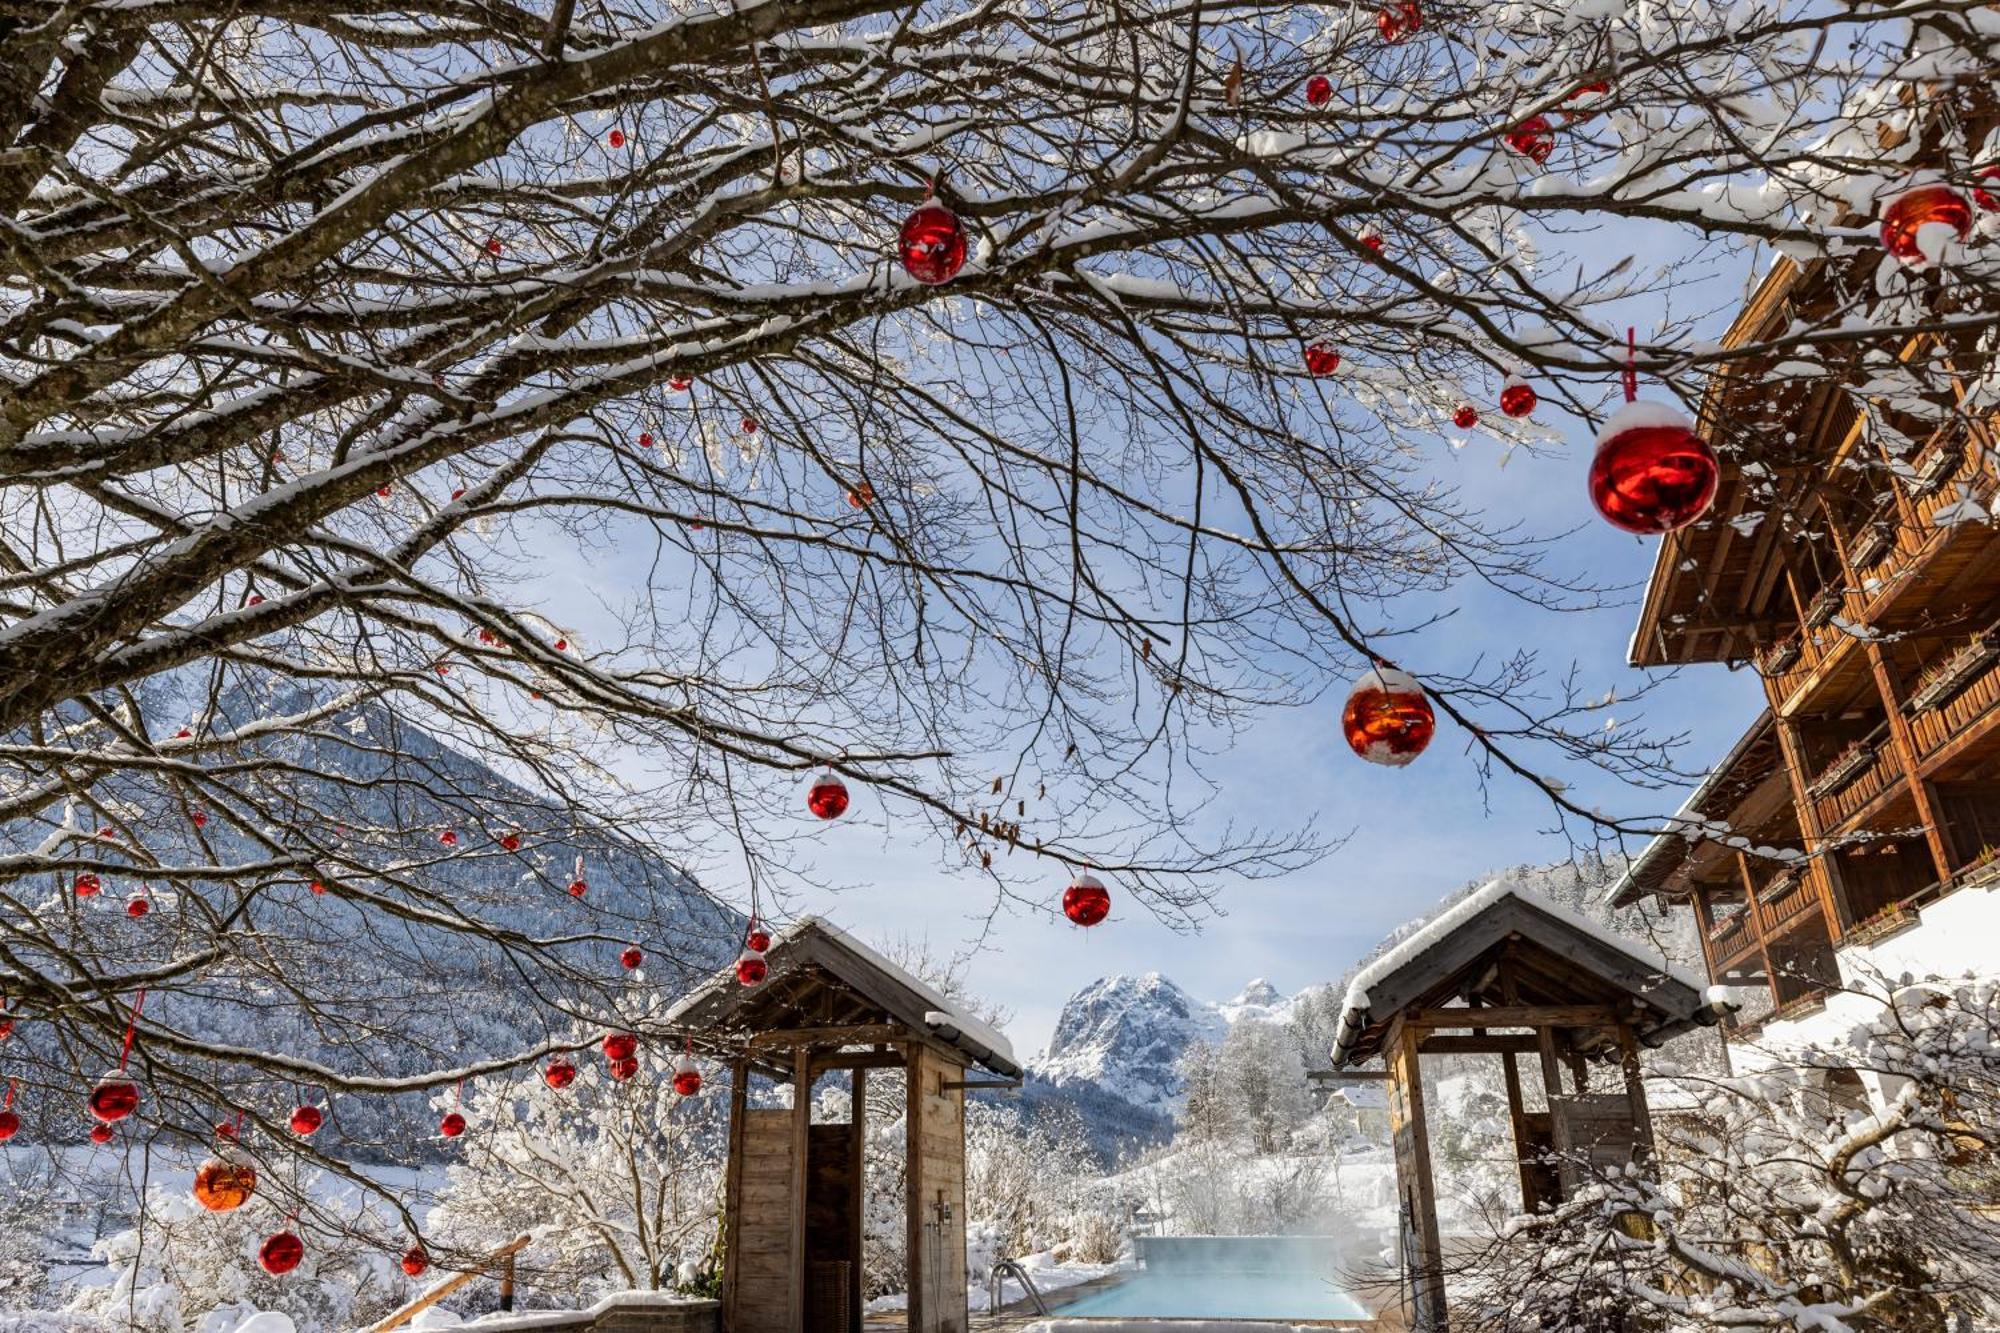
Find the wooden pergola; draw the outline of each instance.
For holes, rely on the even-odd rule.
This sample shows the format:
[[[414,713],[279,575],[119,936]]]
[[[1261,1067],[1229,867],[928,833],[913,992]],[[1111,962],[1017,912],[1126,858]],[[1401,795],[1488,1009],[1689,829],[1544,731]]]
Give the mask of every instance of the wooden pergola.
[[[722,1300],[724,1333],[859,1333],[862,1322],[862,1220],[868,1072],[889,1067],[906,1072],[908,1326],[912,1333],[966,1333],[964,1106],[968,1089],[1014,1086],[1021,1073],[1005,1037],[968,1015],[925,983],[820,920],[808,918],[778,936],[766,956],[769,971],[763,984],[745,988],[728,968],[673,1008],[668,1020],[700,1049],[731,1066],[732,1080],[724,1219],[726,1253]],[[851,1121],[816,1125],[811,1117],[814,1083],[837,1070],[852,1078]],[[754,1075],[791,1085],[789,1108],[752,1106],[749,1086]],[[978,1066],[1006,1081],[968,1081],[969,1066]]]
[[[1412,1293],[1415,1328],[1432,1333],[1447,1327],[1444,1275],[1420,1063],[1424,1054],[1492,1054],[1501,1056],[1525,1210],[1558,1200],[1593,1170],[1648,1159],[1653,1141],[1639,1065],[1639,1048],[1716,1019],[1699,982],[1647,951],[1502,879],[1476,892],[1362,969],[1348,991],[1332,1056],[1335,1072],[1381,1058],[1390,1087],[1390,1124],[1397,1164],[1404,1277]],[[1524,1055],[1537,1059],[1547,1111],[1526,1110],[1518,1061]],[[1606,1064],[1619,1070],[1604,1090],[1592,1090],[1591,1069]]]

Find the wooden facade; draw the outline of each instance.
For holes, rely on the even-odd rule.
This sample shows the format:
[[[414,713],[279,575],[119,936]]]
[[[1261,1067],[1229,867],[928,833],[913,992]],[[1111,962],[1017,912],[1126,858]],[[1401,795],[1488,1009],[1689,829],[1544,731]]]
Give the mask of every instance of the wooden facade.
[[[1654,956],[1604,937],[1523,891],[1491,886],[1435,936],[1391,952],[1344,1008],[1333,1058],[1335,1073],[1380,1058],[1390,1087],[1391,1132],[1398,1172],[1400,1250],[1412,1324],[1421,1333],[1442,1333],[1449,1320],[1422,1072],[1424,1055],[1496,1055],[1502,1062],[1524,1210],[1560,1200],[1590,1173],[1649,1158],[1653,1136],[1637,1058],[1640,1046],[1716,1020],[1699,987]],[[1522,1062],[1540,1083],[1539,1110],[1530,1109]]]
[[[1768,708],[1688,804],[1679,830],[1653,844],[1613,892],[1621,904],[1655,893],[1696,913],[1710,974],[1716,982],[1766,988],[1770,1001],[1750,1011],[1795,1015],[1840,981],[1835,950],[1899,926],[1919,906],[2000,870],[2000,538],[1988,518],[2000,490],[1993,422],[1947,404],[1929,420],[1896,413],[1825,373],[1786,381],[1753,361],[1715,380],[1704,403],[1703,430],[1722,447],[1723,473],[1715,510],[1700,523],[1663,539],[1632,647],[1635,666],[1718,662],[1757,669]],[[1855,275],[1822,263],[1802,268],[1781,261],[1740,316],[1727,341],[1753,347],[1797,317],[1829,307]],[[1905,358],[1969,365],[1969,351],[1925,337],[1899,349]]]
[[[780,936],[767,956],[768,976],[760,987],[741,987],[732,968],[676,1006],[669,1017],[678,1033],[732,1070],[731,1105],[724,1211],[723,1333],[860,1333],[865,1149],[870,1071],[901,1070],[905,1087],[908,1325],[912,1333],[968,1333],[965,1245],[965,1097],[972,1088],[1010,1085],[1021,1073],[1001,1036],[952,1011],[946,999],[822,922],[806,920]],[[850,1118],[843,1123],[813,1123],[814,1090],[828,1077],[851,1079]],[[789,1106],[775,1106],[755,1091],[760,1080],[790,1086]],[[967,1075],[976,1066],[1004,1080],[980,1082]]]

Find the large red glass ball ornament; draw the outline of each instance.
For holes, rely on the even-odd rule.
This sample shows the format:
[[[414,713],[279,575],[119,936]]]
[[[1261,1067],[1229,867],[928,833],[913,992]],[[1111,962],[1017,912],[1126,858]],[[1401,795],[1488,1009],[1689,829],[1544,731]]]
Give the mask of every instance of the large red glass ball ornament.
[[[95,873],[89,872],[82,872],[76,876],[74,883],[74,892],[77,897],[88,897],[97,895],[101,890],[101,881]]]
[[[241,1206],[251,1198],[255,1191],[257,1176],[255,1169],[248,1164],[212,1157],[202,1162],[195,1172],[191,1189],[192,1197],[202,1208],[216,1212],[229,1212]]]
[[[1539,400],[1532,386],[1518,376],[1510,376],[1504,384],[1499,397],[1499,405],[1504,415],[1517,419],[1529,416],[1534,410]]]
[[[550,1060],[544,1069],[543,1076],[547,1085],[553,1089],[560,1090],[568,1088],[576,1079],[578,1071],[574,1063],[562,1057],[555,1057]]]
[[[1463,430],[1468,430],[1477,425],[1479,418],[1477,410],[1470,403],[1460,404],[1453,415],[1453,422],[1456,427]]]
[[[102,1145],[110,1142],[114,1136],[114,1130],[110,1124],[101,1123],[93,1126],[89,1133],[89,1137],[93,1143]]]
[[[628,947],[621,952],[620,957],[621,966],[628,971],[639,968],[643,962],[643,952],[637,945]]]
[[[808,793],[808,807],[815,816],[823,820],[839,818],[847,809],[849,804],[849,794],[844,784],[836,775],[829,773],[823,775],[814,782]]]
[[[1434,712],[1420,684],[1406,673],[1387,667],[1376,667],[1364,675],[1353,687],[1343,709],[1342,728],[1349,746],[1359,757],[1374,763],[1399,767],[1410,763],[1424,751],[1435,732]]]
[[[304,1244],[300,1237],[290,1232],[280,1232],[267,1237],[261,1244],[258,1251],[258,1263],[266,1272],[275,1276],[289,1273],[299,1265],[304,1255]]]
[[[760,954],[746,950],[740,955],[735,968],[737,978],[740,984],[747,987],[753,987],[763,984],[768,974],[768,965],[764,957]]]
[[[135,893],[128,900],[125,907],[126,915],[133,919],[143,918],[149,913],[151,905],[149,897],[142,893]]]
[[[1324,105],[1330,101],[1332,94],[1332,86],[1330,81],[1325,75],[1313,75],[1307,81],[1305,87],[1305,96],[1309,105],[1316,106]]]
[[[10,1110],[0,1110],[0,1143],[7,1142],[17,1135],[22,1125],[18,1114]]]
[[[411,1245],[400,1258],[400,1267],[405,1274],[413,1278],[420,1276],[429,1269],[429,1260],[427,1254],[421,1245]]]
[[[1649,535],[1673,531],[1694,522],[1710,507],[1717,489],[1720,468],[1713,450],[1693,432],[1683,414],[1668,405],[1645,402],[1628,402],[1607,421],[1597,437],[1597,449],[1588,475],[1592,502],[1608,522],[1627,531]]]
[[[463,1115],[455,1111],[445,1115],[441,1120],[439,1126],[439,1131],[442,1136],[448,1138],[456,1138],[462,1136],[466,1131],[467,1123]]]
[[[302,1136],[310,1136],[318,1131],[324,1124],[324,1113],[320,1108],[307,1104],[296,1107],[289,1118],[289,1126],[293,1133]]]
[[[90,1114],[99,1121],[108,1124],[124,1119],[136,1110],[140,1100],[140,1086],[121,1072],[114,1071],[106,1074],[97,1081],[89,1095],[87,1103]]]
[[[607,136],[607,142],[612,149],[619,149],[625,146],[626,136],[621,129],[613,128]]]
[[[1080,927],[1091,927],[1105,920],[1110,910],[1111,899],[1107,887],[1091,873],[1083,872],[1078,874],[1065,891],[1062,900],[1062,910],[1069,920]]]
[[[692,1057],[684,1054],[679,1058],[674,1068],[671,1085],[676,1095],[685,1098],[694,1096],[699,1093],[702,1085],[702,1076]]]
[[[1556,143],[1553,127],[1545,117],[1538,114],[1524,119],[1506,133],[1505,142],[1509,149],[1539,164],[1545,163],[1553,151]]]
[[[1390,43],[1399,43],[1422,28],[1423,13],[1416,0],[1400,0],[1400,3],[1387,4],[1378,12],[1377,21],[1378,31],[1384,40]]]
[[[635,1057],[638,1046],[638,1040],[635,1034],[628,1032],[614,1032],[606,1035],[602,1040],[601,1049],[605,1058],[611,1062]]]
[[[760,923],[753,922],[746,932],[744,947],[759,954],[767,952],[771,948],[772,936],[768,927]]]
[[[636,1056],[608,1061],[607,1070],[609,1077],[615,1081],[626,1081],[638,1074],[639,1062]]]
[[[1340,353],[1335,349],[1323,343],[1314,342],[1306,348],[1304,354],[1304,363],[1307,370],[1314,378],[1332,374],[1341,363]]]
[[[1931,262],[1940,254],[1945,241],[1966,239],[1972,227],[1972,208],[1966,197],[1950,186],[1935,184],[1908,189],[1891,199],[1883,210],[1880,234],[1883,247],[1903,262],[1923,265]]]
[[[900,257],[905,270],[920,283],[935,285],[947,282],[962,269],[967,255],[967,241],[961,222],[951,210],[936,202],[928,202],[916,210],[904,221],[899,238]]]

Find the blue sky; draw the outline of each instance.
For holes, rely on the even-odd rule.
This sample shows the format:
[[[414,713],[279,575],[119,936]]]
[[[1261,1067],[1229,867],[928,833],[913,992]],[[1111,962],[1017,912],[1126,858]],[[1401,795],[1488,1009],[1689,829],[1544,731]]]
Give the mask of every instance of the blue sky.
[[[968,962],[970,987],[1013,1013],[1009,1033],[1024,1056],[1044,1046],[1065,997],[1101,975],[1159,970],[1203,999],[1228,999],[1253,977],[1266,977],[1285,992],[1334,978],[1394,926],[1424,912],[1469,879],[1512,863],[1560,861],[1571,853],[1544,798],[1517,782],[1497,779],[1488,810],[1461,732],[1446,726],[1419,762],[1397,771],[1356,760],[1339,737],[1337,698],[1316,706],[1269,714],[1211,767],[1222,795],[1207,817],[1268,826],[1312,823],[1327,834],[1353,833],[1345,845],[1311,868],[1272,881],[1221,881],[1222,916],[1194,935],[1176,933],[1122,899],[1108,922],[1090,931],[1024,913],[1000,918]],[[1556,566],[1633,587],[1614,608],[1578,615],[1543,612],[1484,589],[1465,588],[1459,615],[1442,632],[1458,666],[1480,647],[1504,653],[1530,645],[1555,672],[1576,661],[1587,693],[1628,692],[1647,676],[1625,666],[1625,654],[1656,543],[1620,533],[1597,519],[1583,486],[1590,441],[1581,424],[1549,418],[1568,438],[1567,451],[1515,456],[1502,468],[1497,444],[1478,440],[1454,456],[1441,444],[1436,466],[1497,519],[1514,517],[1541,534],[1575,530],[1551,555]],[[826,831],[817,862],[830,879],[863,886],[829,899],[819,911],[867,937],[924,937],[935,954],[953,954],[984,929],[991,891],[979,879],[940,871],[928,846],[900,845],[876,823],[864,796],[849,820]],[[1702,665],[1679,673],[1621,722],[1643,721],[1650,731],[1690,733],[1679,764],[1697,769],[1718,758],[1754,717],[1763,697],[1754,673]],[[1619,811],[1665,814],[1677,807],[1685,791],[1642,793],[1580,770],[1560,773],[1584,802]]]

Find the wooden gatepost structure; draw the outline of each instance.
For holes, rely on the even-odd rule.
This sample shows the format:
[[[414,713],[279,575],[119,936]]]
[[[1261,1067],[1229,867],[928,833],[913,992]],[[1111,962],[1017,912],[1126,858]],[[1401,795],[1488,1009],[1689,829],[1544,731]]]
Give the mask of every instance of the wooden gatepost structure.
[[[1717,1019],[1700,982],[1649,951],[1504,879],[1487,884],[1366,965],[1350,985],[1339,1021],[1331,1079],[1385,1077],[1390,1087],[1390,1124],[1397,1166],[1403,1275],[1416,1330],[1440,1333],[1448,1327],[1444,1272],[1421,1069],[1424,1054],[1498,1055],[1502,1062],[1525,1211],[1559,1200],[1592,1170],[1648,1160],[1653,1140],[1639,1063],[1639,1048]],[[1525,1055],[1538,1067],[1545,1111],[1527,1110],[1519,1061]],[[1386,1071],[1341,1072],[1380,1058]],[[1592,1068],[1614,1071],[1593,1090]]]
[[[744,987],[731,966],[673,1008],[667,1018],[676,1031],[733,1072],[725,1191],[722,1326],[725,1333],[860,1333],[867,1083],[869,1070],[898,1069],[906,1074],[907,1317],[910,1333],[968,1333],[965,1262],[965,1094],[975,1088],[1017,1086],[1021,1073],[1006,1038],[915,977],[821,920],[808,918],[779,935],[766,955],[768,974],[761,985]],[[853,1113],[847,1123],[812,1123],[813,1087],[822,1076],[844,1072],[851,1080]],[[790,1107],[761,1106],[750,1090],[757,1076],[791,1086]],[[974,1066],[998,1076],[998,1081],[967,1078]]]

